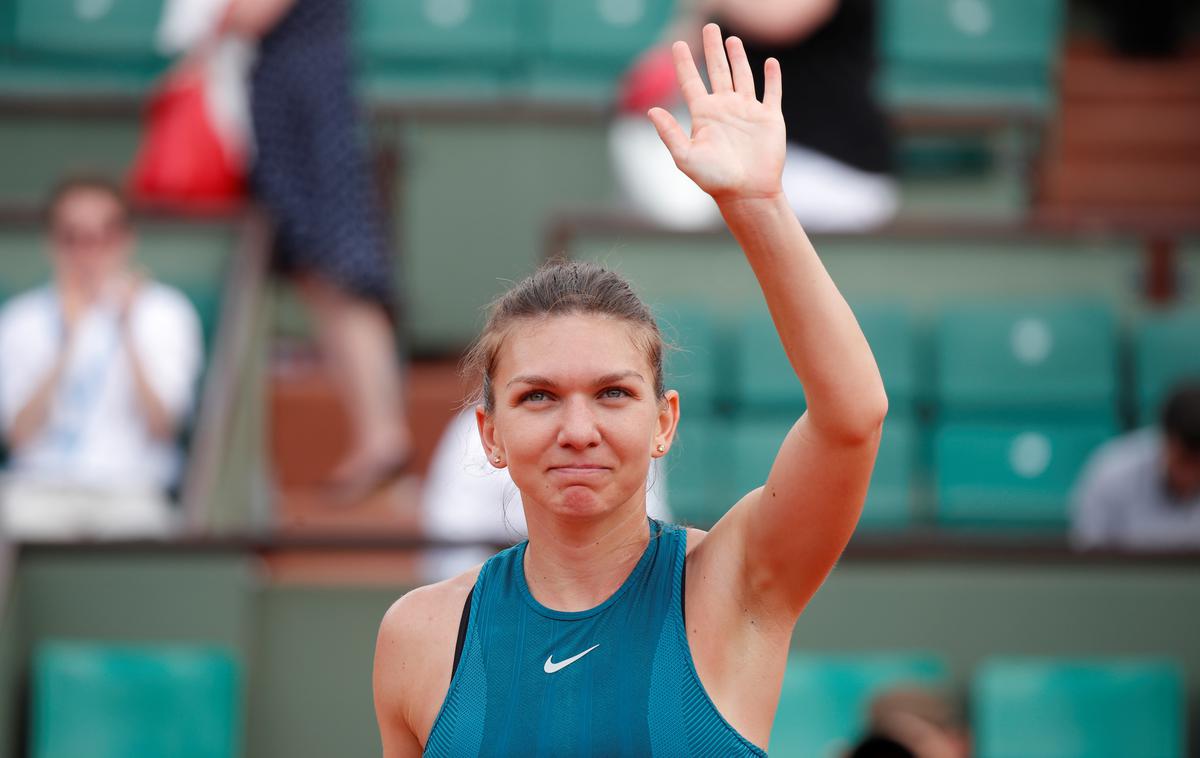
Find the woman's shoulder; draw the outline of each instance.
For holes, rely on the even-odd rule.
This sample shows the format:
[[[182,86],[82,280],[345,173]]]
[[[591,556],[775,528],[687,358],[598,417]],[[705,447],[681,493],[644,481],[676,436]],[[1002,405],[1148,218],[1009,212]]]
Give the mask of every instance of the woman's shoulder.
[[[458,629],[464,604],[481,567],[476,567],[453,578],[412,590],[393,602],[381,621],[376,646],[373,677],[377,710],[391,719],[399,719],[413,735],[427,734],[449,684]],[[430,698],[436,691],[442,697]]]
[[[482,566],[480,565],[450,579],[416,588],[406,593],[394,602],[385,614],[381,623],[380,634],[398,638],[409,644],[418,644],[424,641],[434,641],[443,639],[441,632],[447,623],[452,633],[450,640],[453,644],[465,600],[475,583]]]

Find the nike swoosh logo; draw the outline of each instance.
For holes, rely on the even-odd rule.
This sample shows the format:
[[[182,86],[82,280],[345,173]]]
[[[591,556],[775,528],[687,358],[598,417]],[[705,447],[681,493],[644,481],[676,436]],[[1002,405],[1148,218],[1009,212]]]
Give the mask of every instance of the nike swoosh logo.
[[[552,654],[548,657],[544,665],[544,670],[546,674],[551,674],[565,668],[583,657],[598,647],[598,644],[576,655],[557,663],[554,662]]]

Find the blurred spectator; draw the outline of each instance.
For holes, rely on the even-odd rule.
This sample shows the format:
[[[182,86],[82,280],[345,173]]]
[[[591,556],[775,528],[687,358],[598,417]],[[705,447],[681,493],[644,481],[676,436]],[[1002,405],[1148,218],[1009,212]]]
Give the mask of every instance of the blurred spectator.
[[[1160,426],[1130,433],[1109,442],[1095,453],[1084,469],[1073,493],[1071,541],[1076,548],[1109,548],[1151,550],[1200,548],[1200,378],[1180,383],[1170,392],[1161,412]]]
[[[52,193],[46,211],[53,282],[13,298],[0,313],[0,416],[11,458],[0,499],[0,526],[12,536],[24,539],[69,538],[82,535],[119,536],[166,533],[174,520],[165,493],[179,476],[178,434],[193,401],[196,380],[203,362],[200,321],[189,301],[178,291],[148,280],[131,266],[135,240],[124,195],[117,186],[102,178],[79,177],[66,180]]]
[[[509,545],[525,539],[527,527],[521,497],[506,467],[498,470],[489,462],[479,434],[474,407],[469,405],[453,418],[447,426],[434,453],[425,481],[422,499],[424,530],[428,538],[445,540],[476,541],[484,544]],[[429,582],[449,578],[488,558],[495,551],[481,547],[432,550],[427,553],[425,572]],[[656,458],[650,472],[647,505],[649,516],[669,521],[671,517],[666,500],[665,470]]]
[[[869,710],[867,735],[847,754],[847,758],[967,758],[970,754],[970,738],[957,710],[943,698],[929,690],[913,687],[901,687],[886,691],[873,699]]]
[[[314,316],[322,351],[335,376],[352,424],[353,444],[326,483],[326,493],[341,504],[361,500],[402,474],[410,462],[411,440],[401,395],[400,368],[395,348],[392,318],[395,312],[392,274],[383,225],[360,138],[360,125],[352,90],[349,44],[349,0],[231,0],[218,32],[260,41],[251,83],[251,111],[257,155],[252,177],[252,188],[276,221],[276,268],[293,278]]]
[[[702,21],[715,17],[727,34],[743,39],[761,98],[764,62],[770,57],[778,58],[785,83],[782,109],[787,128],[788,150],[782,187],[798,217],[809,232],[862,231],[882,225],[893,217],[898,207],[898,190],[892,175],[892,141],[886,118],[873,96],[876,12],[874,0],[694,0],[680,27],[684,37],[695,37]],[[610,133],[610,150],[618,180],[633,206],[661,225],[681,229],[704,228],[720,221],[715,204],[677,169],[644,114],[650,106],[667,107],[687,127],[672,85],[670,55],[663,50],[653,50],[642,58],[625,80],[618,114]]]

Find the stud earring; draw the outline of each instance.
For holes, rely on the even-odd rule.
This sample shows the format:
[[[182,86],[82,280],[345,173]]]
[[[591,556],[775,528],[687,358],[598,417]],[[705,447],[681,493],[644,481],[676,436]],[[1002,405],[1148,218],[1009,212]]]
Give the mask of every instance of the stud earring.
[[[498,464],[501,462],[501,457],[500,455],[496,455],[493,457],[493,461]]]
[[[662,444],[658,444],[656,450],[657,448],[657,452],[661,453],[665,452],[665,446]]]

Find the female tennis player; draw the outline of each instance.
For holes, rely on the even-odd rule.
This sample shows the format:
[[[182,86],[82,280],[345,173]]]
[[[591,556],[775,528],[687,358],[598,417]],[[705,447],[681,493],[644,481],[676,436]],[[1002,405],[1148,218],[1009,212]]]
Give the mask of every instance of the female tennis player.
[[[413,591],[396,602],[381,621],[373,681],[384,756],[762,756],[768,744],[794,623],[831,569],[853,531],[867,490],[888,403],[877,368],[855,318],[829,277],[779,188],[785,147],[778,62],[766,62],[763,100],[758,102],[742,43],[708,24],[702,35],[711,93],[702,81],[686,43],[673,47],[677,76],[694,124],[690,138],[667,112],[656,108],[648,114],[678,166],[715,200],[757,277],[783,344],[805,392],[808,409],[785,438],[764,485],[743,496],[708,533],[647,519],[644,494],[650,461],[668,453],[679,417],[680,398],[662,385],[662,343],[652,315],[618,276],[590,264],[570,263],[545,267],[498,300],[470,360],[481,372],[483,398],[476,417],[492,465],[509,468],[526,508],[529,539],[460,577]]]

